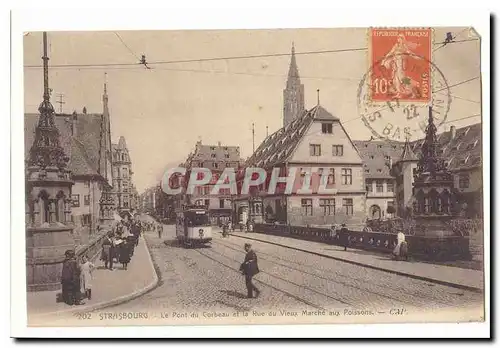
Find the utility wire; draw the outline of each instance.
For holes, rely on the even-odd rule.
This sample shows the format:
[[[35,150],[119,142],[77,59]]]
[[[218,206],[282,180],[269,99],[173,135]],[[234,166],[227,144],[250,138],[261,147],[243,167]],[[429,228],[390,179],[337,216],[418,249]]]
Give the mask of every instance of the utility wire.
[[[124,41],[121,37],[117,32],[113,32],[125,47],[137,60],[138,61],[140,61],[140,59],[130,48]]]
[[[245,59],[266,58],[273,57],[290,56],[292,53],[277,53],[273,54],[265,54],[257,55],[237,56],[219,57],[177,60],[148,62],[149,65],[170,64],[182,63],[201,62],[225,60],[238,60]],[[101,64],[60,64],[51,65],[50,68],[79,67],[93,67],[116,66],[133,66],[138,65],[135,63],[105,63]],[[304,55],[321,54],[334,53],[349,52],[364,51],[368,48],[346,48],[348,49],[326,50],[316,51],[296,52],[295,55]],[[41,68],[41,65],[26,65],[25,68]]]
[[[441,43],[443,44],[432,51],[435,52],[445,46],[451,43],[457,42],[461,42],[477,40],[478,39],[466,39],[458,41],[454,41],[456,37],[457,37],[465,31],[469,29],[470,28],[465,28],[453,36],[452,37],[450,41],[445,41]]]
[[[233,56],[222,57],[202,58],[193,59],[175,60],[148,62],[148,65],[158,65],[182,63],[203,62],[213,61],[249,59],[277,57],[289,56],[292,54],[288,52],[286,53],[263,54],[257,55]],[[99,64],[56,64],[49,66],[52,68],[72,68],[95,67],[112,67],[114,66],[118,67],[137,66],[137,63],[101,63]],[[330,50],[309,51],[301,52],[296,52],[295,55],[305,55],[322,54],[365,51],[369,48],[366,47],[361,47],[357,48],[350,48]],[[471,41],[475,41],[479,39],[464,39],[464,40],[434,43],[435,44],[447,44]],[[120,40],[129,51],[137,58],[137,56],[125,43],[117,33],[115,33]],[[26,65],[25,68],[42,68],[42,65]]]

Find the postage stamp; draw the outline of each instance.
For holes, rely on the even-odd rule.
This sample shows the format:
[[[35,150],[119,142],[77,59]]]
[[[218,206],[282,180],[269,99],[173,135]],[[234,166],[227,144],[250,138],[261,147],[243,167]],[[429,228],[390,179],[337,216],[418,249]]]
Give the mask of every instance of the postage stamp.
[[[372,101],[384,102],[398,100],[403,102],[408,101],[416,103],[422,102],[428,104],[431,100],[431,70],[432,28],[411,29],[413,28],[393,29],[371,28],[369,32],[369,53],[370,65],[373,69],[370,76],[370,96]]]
[[[14,316],[24,315],[28,328],[67,327],[176,326],[412,323],[485,321],[485,306],[482,150],[481,81],[468,78],[480,75],[480,42],[467,36],[467,27],[455,28],[376,29],[372,28],[257,30],[156,30],[58,32],[34,31],[22,35],[22,57],[18,60],[23,82],[19,113],[14,116],[21,140],[12,156],[20,161],[11,197],[17,197],[12,249],[15,288],[14,295],[24,307],[13,305]],[[448,37],[448,42],[434,59],[431,53]],[[352,42],[364,42],[369,37],[368,45],[354,49]]]
[[[407,138],[415,139],[424,136],[428,117],[431,112],[437,129],[445,124],[452,101],[451,92],[448,86],[448,81],[437,65],[431,60],[432,56],[431,52],[433,28],[376,29],[372,28],[368,30],[369,52],[369,65],[366,72],[360,82],[357,95],[358,101],[358,111],[365,125],[376,139],[380,139],[388,141],[403,141]]]

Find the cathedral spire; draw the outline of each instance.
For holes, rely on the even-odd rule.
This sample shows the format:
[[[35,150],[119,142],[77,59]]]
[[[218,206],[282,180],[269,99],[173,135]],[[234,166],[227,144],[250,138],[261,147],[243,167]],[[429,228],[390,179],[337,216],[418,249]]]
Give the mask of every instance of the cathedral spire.
[[[300,85],[300,78],[298,69],[296,61],[295,51],[295,47],[293,42],[292,44],[291,55],[291,59],[288,74],[287,86],[292,85]]]
[[[47,54],[47,33],[43,31],[43,65],[44,87],[43,100],[38,109],[40,115],[38,124],[35,130],[35,138],[30,150],[29,165],[38,166],[42,168],[51,167],[56,167],[63,170],[69,160],[59,142],[59,132],[55,124],[55,113],[54,108],[50,101],[50,94],[48,72],[48,62],[49,58]]]
[[[292,42],[291,57],[287,80],[285,89],[283,91],[283,99],[284,103],[283,114],[283,125],[286,126],[299,116],[301,116],[305,109],[304,102],[304,87],[301,83],[298,69],[295,54],[295,46]]]

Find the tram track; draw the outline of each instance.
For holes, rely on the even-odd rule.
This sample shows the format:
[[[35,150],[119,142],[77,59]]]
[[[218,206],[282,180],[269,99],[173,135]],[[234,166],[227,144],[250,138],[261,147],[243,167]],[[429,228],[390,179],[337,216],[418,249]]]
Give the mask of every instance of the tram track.
[[[353,308],[360,309],[361,307],[354,303],[346,301],[340,298],[335,297],[323,292],[319,291],[308,286],[300,284],[282,277],[276,274],[264,271],[260,271],[259,275],[260,274],[264,274],[279,281],[284,282],[293,286],[326,298],[330,300],[333,300],[340,304]],[[263,280],[254,278],[254,281],[261,283],[278,291],[282,292],[291,297],[301,302],[309,305],[317,309],[326,310],[323,306],[315,304],[299,296],[293,294],[287,291],[282,288],[279,288]],[[206,257],[235,271],[239,272],[239,269],[231,266],[209,255],[205,252],[203,252],[199,249],[194,249],[199,253]],[[221,256],[239,265],[240,261],[216,251],[212,248],[210,249],[201,249],[205,251],[208,250],[213,253]]]
[[[259,251],[259,259],[264,260],[273,264],[276,264],[294,271],[297,271],[320,279],[338,284],[375,295],[392,301],[396,301],[402,304],[414,306],[417,302],[419,306],[429,305],[429,295],[421,293],[415,294],[405,293],[406,296],[409,296],[416,301],[406,300],[364,288],[336,279],[313,273],[303,269],[296,268],[284,263],[273,260],[276,259],[298,265],[303,268],[314,269],[318,270],[314,266],[279,257],[265,252]],[[237,244],[234,244],[226,240],[223,242],[217,239],[217,243],[229,249],[242,253],[244,253],[241,249],[240,251],[241,246]],[[393,287],[373,283],[372,285],[383,289],[381,290],[393,292],[395,291]],[[444,301],[436,297],[432,297],[431,300],[437,304],[448,306],[450,301]],[[345,278],[353,281],[360,280],[337,272],[334,276]],[[328,270],[323,270],[321,271],[325,272]],[[425,296],[426,300],[422,300]],[[433,286],[435,284],[429,284]]]

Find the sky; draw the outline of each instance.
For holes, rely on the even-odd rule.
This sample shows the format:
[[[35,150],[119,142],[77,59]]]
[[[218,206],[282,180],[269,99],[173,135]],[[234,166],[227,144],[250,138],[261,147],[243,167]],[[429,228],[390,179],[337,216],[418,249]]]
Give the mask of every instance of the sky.
[[[301,80],[304,85],[306,109],[317,105],[318,91],[321,105],[340,119],[351,138],[355,140],[368,140],[372,134],[359,117],[357,102],[358,85],[369,68],[367,50],[309,54],[300,54],[306,52],[368,48],[367,29],[330,29],[217,30],[86,32],[48,32],[49,84],[52,89],[52,102],[58,111],[57,94],[64,94],[63,112],[81,111],[85,105],[89,113],[102,113],[103,84],[106,78],[111,118],[112,141],[117,143],[120,136],[125,136],[131,157],[135,184],[139,192],[158,183],[167,167],[183,162],[199,140],[206,144],[218,144],[240,146],[243,159],[252,154],[252,123],[255,123],[255,148],[266,136],[266,126],[270,134],[283,126],[283,91],[289,66],[292,41],[297,53],[296,58]],[[482,121],[480,117],[468,117],[481,114],[480,42],[469,28],[434,28],[435,43],[444,41],[447,32],[451,32],[457,42],[441,47],[437,44],[432,60],[439,67],[451,88],[452,102],[442,132],[454,124],[457,128]],[[32,32],[24,36],[24,60],[25,112],[35,112],[43,96],[42,47],[42,33]],[[119,65],[137,63],[143,53],[151,70],[141,65]],[[234,57],[281,54],[281,55],[240,59]],[[207,58],[227,58],[214,60],[201,60]]]

